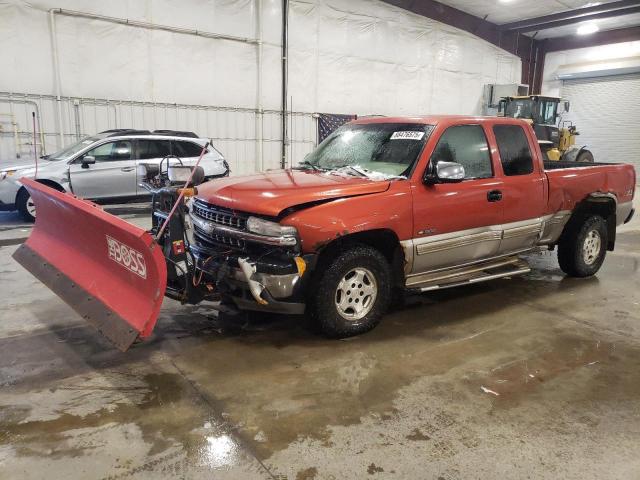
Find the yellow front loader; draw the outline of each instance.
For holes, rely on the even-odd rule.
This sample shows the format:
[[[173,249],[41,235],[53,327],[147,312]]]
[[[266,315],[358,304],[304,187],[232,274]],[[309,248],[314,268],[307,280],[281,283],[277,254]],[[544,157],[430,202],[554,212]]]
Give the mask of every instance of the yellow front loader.
[[[593,153],[585,146],[576,145],[576,137],[579,133],[575,125],[568,121],[559,121],[560,116],[558,110],[561,99],[556,97],[537,95],[506,97],[501,99],[498,108],[498,116],[520,118],[528,121],[532,124],[545,159],[551,161],[563,161],[594,162]],[[564,113],[569,111],[569,101],[564,101],[563,105]]]

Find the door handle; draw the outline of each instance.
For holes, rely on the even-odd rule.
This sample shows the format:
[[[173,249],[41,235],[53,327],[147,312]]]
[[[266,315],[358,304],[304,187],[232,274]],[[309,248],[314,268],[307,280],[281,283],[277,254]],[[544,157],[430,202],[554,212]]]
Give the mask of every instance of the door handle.
[[[488,192],[487,193],[487,200],[490,202],[496,202],[501,200],[502,198],[502,192],[499,190],[493,190]]]
[[[120,169],[122,170],[120,171],[125,172],[129,172],[133,171],[135,167],[124,167]]]

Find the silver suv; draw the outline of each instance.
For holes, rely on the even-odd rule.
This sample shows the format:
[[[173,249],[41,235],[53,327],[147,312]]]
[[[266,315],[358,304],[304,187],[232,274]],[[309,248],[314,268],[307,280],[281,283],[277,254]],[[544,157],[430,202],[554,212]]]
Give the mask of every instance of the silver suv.
[[[139,186],[142,168],[137,168],[142,164],[153,164],[159,166],[163,159],[167,159],[164,163],[194,165],[207,141],[193,133],[164,130],[149,131],[141,130],[119,129],[105,131],[82,140],[52,155],[45,156],[38,164],[37,177],[35,166],[31,165],[4,168],[0,173],[0,210],[19,210],[25,220],[34,221],[36,215],[35,206],[30,196],[19,180],[24,177],[35,178],[40,182],[62,191],[72,192],[77,196],[106,203],[149,198],[148,192]],[[229,176],[229,167],[222,154],[209,145],[200,163],[207,179]]]

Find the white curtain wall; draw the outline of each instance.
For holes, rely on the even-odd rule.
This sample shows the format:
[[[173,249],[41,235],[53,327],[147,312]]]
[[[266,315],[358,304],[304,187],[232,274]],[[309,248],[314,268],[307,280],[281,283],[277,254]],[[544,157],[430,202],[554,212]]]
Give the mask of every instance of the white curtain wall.
[[[90,0],[42,0],[36,1],[0,0],[0,66],[0,152],[0,165],[33,157],[32,113],[37,107],[42,133],[37,136],[37,148],[51,152],[81,136],[109,128],[174,129],[192,130],[212,139],[229,160],[235,174],[279,166],[281,142],[281,0],[112,0],[103,3]],[[287,149],[287,163],[295,163],[314,147],[316,138],[314,112],[358,114],[417,114],[440,113],[480,114],[483,84],[519,82],[520,59],[468,33],[375,0],[291,0],[289,6],[288,107],[294,112],[288,123],[290,144]],[[111,20],[77,16],[77,12],[108,16]],[[261,70],[258,59],[260,30],[262,35]],[[55,67],[54,46],[57,52],[59,79]],[[235,38],[216,38],[213,34]]]

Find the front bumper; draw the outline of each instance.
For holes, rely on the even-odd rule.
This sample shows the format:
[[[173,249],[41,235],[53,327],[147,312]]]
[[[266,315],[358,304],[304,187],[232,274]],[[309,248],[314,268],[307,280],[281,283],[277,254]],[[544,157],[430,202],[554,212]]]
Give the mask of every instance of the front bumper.
[[[270,254],[259,256],[249,255],[244,252],[225,253],[217,249],[211,249],[198,244],[197,240],[191,244],[190,249],[198,269],[202,270],[209,281],[213,282],[221,295],[231,298],[238,308],[245,310],[251,310],[290,314],[304,314],[306,292],[312,270],[315,266],[316,255],[304,255],[297,258],[294,254]]]
[[[13,177],[8,178],[0,181],[0,210],[11,210],[15,209],[15,202],[17,193],[21,186],[12,181]]]
[[[1,199],[0,202],[0,211],[12,211],[16,210],[16,208],[15,204],[11,203],[4,203]]]

